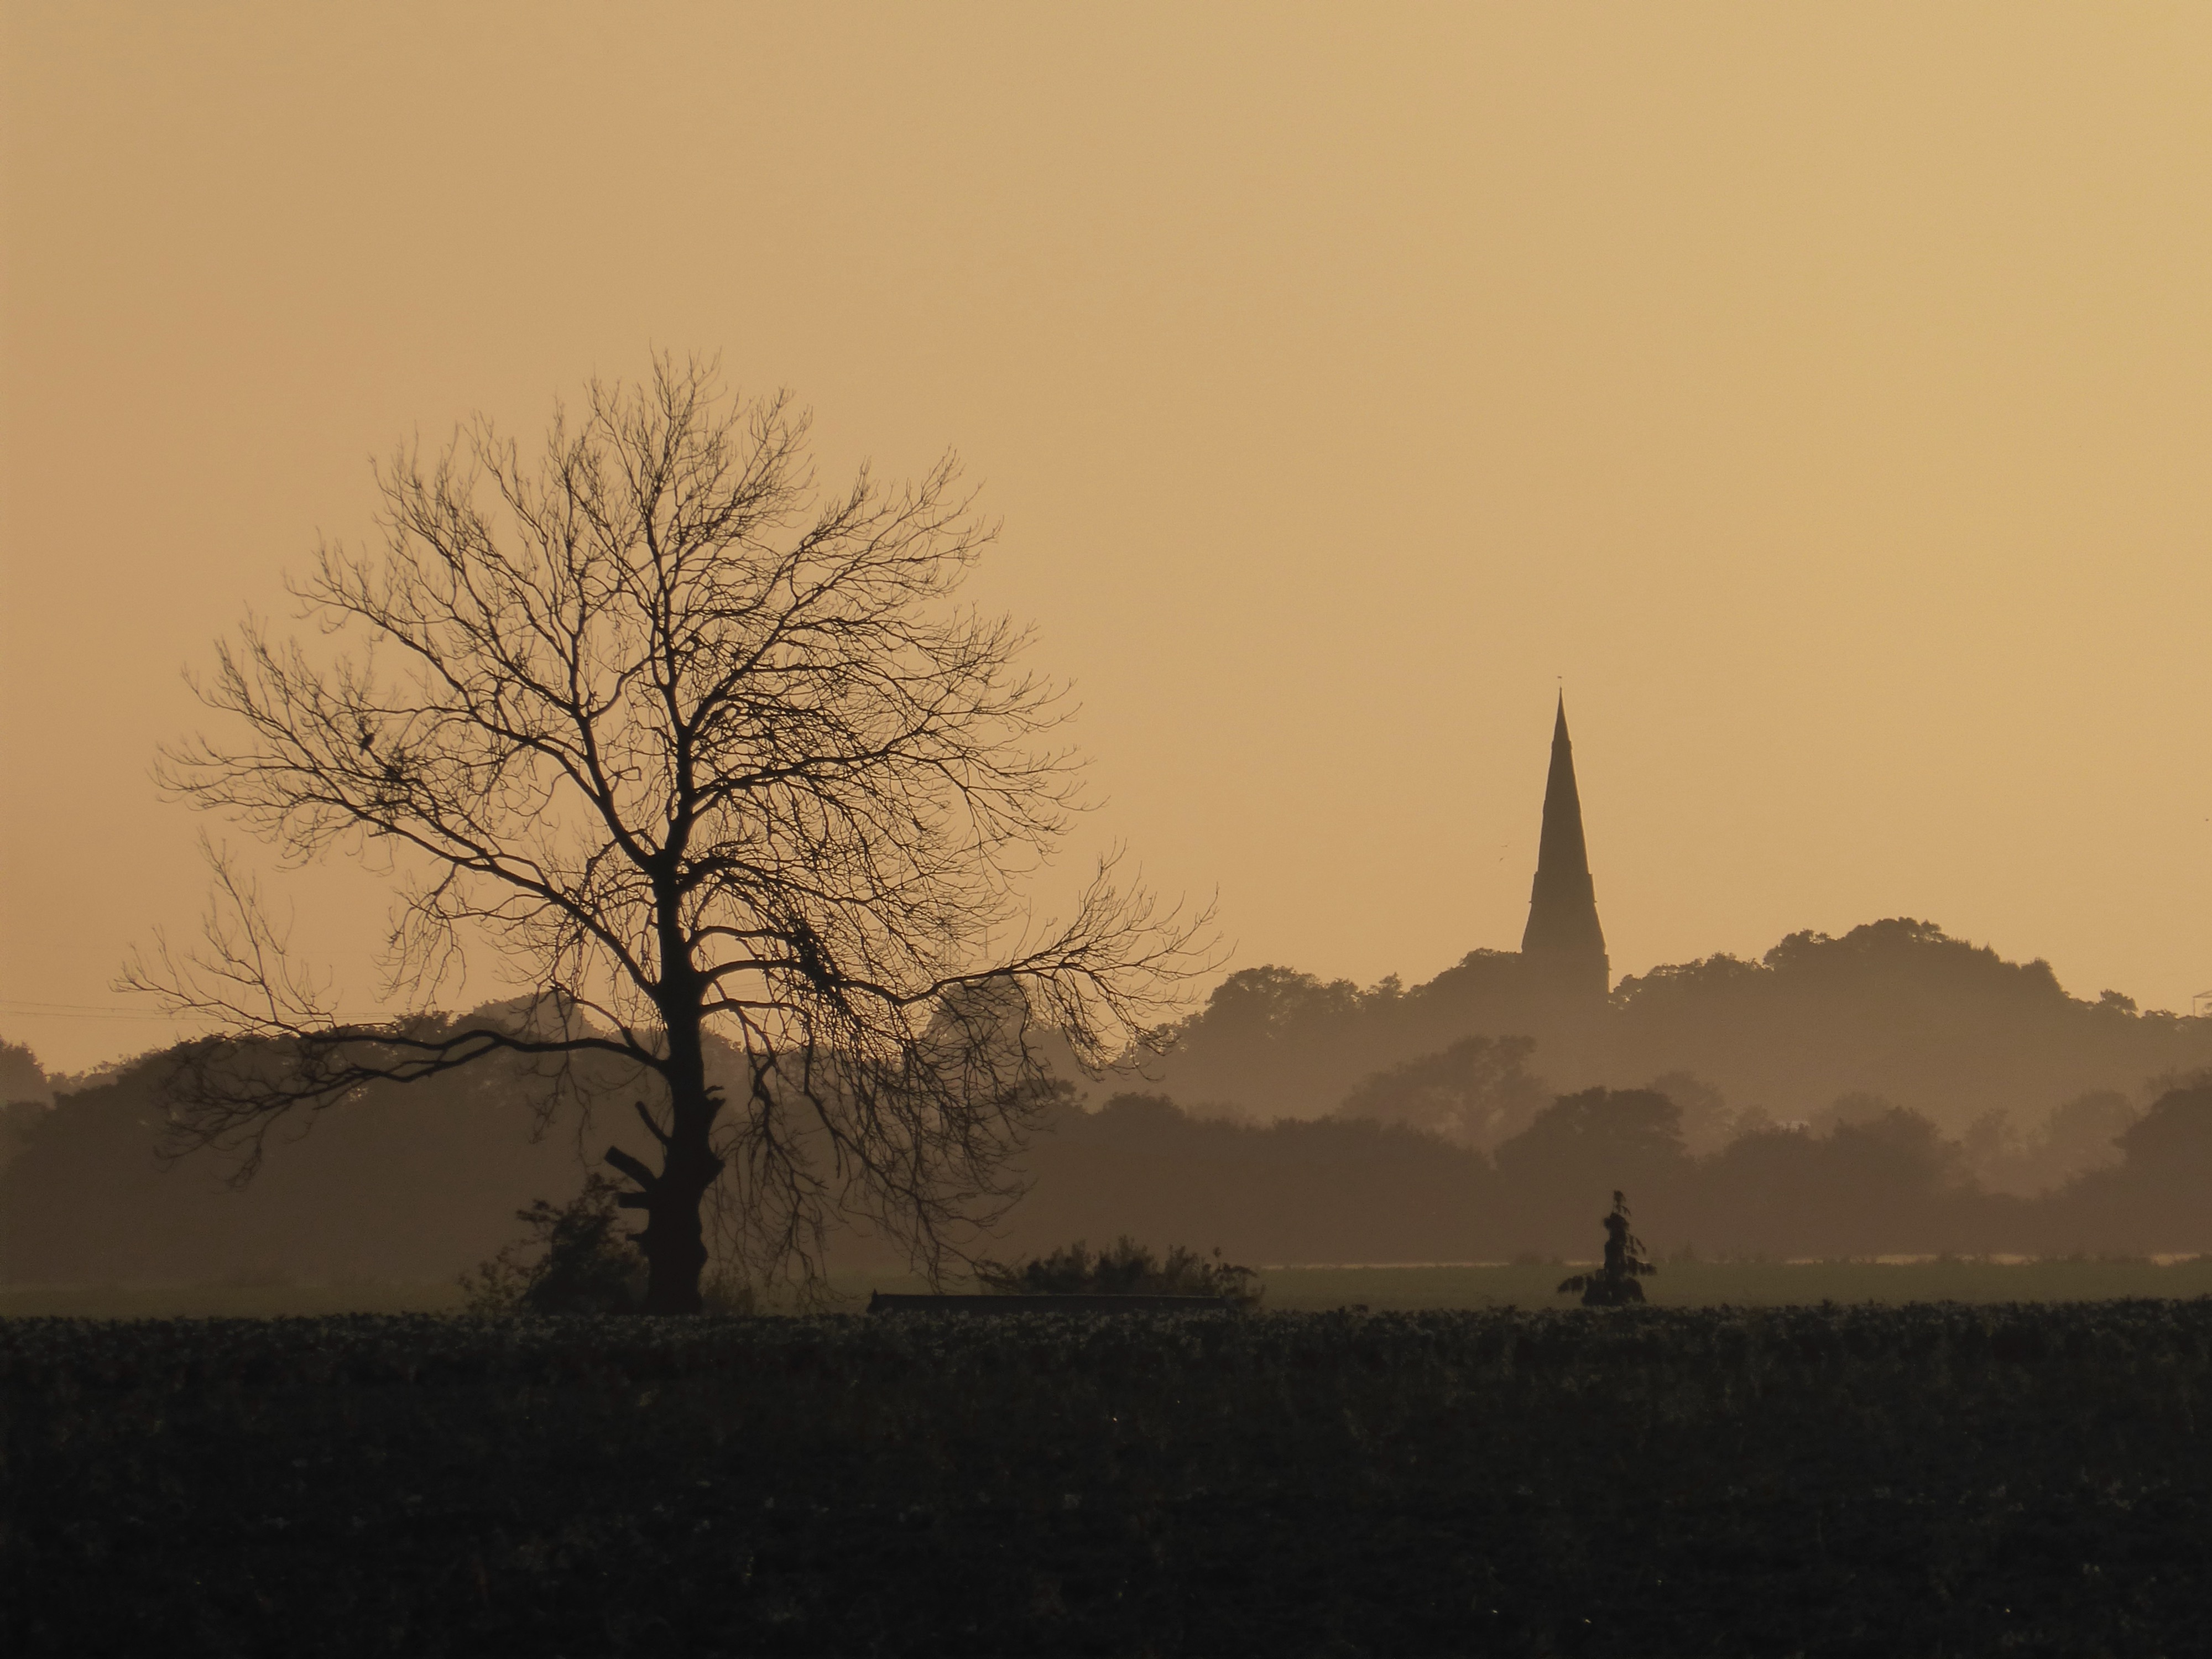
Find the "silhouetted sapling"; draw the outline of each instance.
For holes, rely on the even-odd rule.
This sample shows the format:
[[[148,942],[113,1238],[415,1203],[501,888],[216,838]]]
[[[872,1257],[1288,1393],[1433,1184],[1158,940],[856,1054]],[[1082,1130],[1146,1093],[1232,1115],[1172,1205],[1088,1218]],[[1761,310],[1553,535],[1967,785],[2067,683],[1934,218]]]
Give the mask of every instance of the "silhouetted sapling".
[[[1642,1255],[1645,1247],[1630,1231],[1630,1212],[1622,1192],[1616,1190],[1613,1195],[1613,1208],[1603,1222],[1607,1235],[1602,1267],[1597,1273],[1571,1276],[1559,1285],[1559,1292],[1580,1291],[1585,1306],[1614,1306],[1646,1300],[1637,1277],[1656,1273],[1657,1268]]]
[[[1092,1253],[1082,1240],[1012,1267],[988,1261],[976,1264],[976,1276],[987,1292],[1013,1295],[1182,1295],[1218,1297],[1247,1305],[1257,1304],[1262,1294],[1252,1269],[1224,1261],[1218,1247],[1211,1261],[1182,1246],[1171,1247],[1164,1262],[1125,1234],[1108,1250]]]

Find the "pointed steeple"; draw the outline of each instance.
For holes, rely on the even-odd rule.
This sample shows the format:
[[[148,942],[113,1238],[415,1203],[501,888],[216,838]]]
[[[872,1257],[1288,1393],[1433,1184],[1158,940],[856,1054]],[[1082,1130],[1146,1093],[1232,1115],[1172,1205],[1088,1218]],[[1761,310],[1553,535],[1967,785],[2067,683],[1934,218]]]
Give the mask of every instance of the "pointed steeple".
[[[1547,987],[1602,997],[1609,988],[1609,966],[1595,901],[1562,692],[1555,720],[1543,813],[1539,859],[1521,953]]]

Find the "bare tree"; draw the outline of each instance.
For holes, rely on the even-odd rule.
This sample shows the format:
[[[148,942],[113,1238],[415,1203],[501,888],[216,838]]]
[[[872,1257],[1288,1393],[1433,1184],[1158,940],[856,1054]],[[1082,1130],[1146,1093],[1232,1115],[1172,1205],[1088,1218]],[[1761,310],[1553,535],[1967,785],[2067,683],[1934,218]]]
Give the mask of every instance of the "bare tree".
[[[204,941],[185,951],[160,942],[125,977],[214,1033],[180,1048],[168,1089],[181,1136],[236,1152],[250,1173],[272,1123],[331,1106],[373,1083],[423,1079],[497,1054],[537,1056],[556,1091],[591,1069],[639,1079],[660,1167],[609,1149],[645,1216],[650,1311],[696,1311],[706,1249],[702,1200],[728,1193],[753,1261],[812,1263],[824,1224],[839,1210],[866,1215],[934,1270],[953,1223],[986,1219],[1009,1194],[1004,1164],[1051,1091],[1039,1041],[1057,1031],[1086,1066],[1101,1066],[1157,1029],[1206,924],[1118,885],[1107,859],[1064,924],[1031,924],[1021,884],[1071,827],[1080,761],[1051,736],[1066,712],[1058,687],[1018,667],[1027,632],[956,605],[956,590],[995,530],[976,517],[950,456],[915,483],[818,495],[805,453],[807,419],[781,397],[741,404],[719,390],[712,365],[659,361],[647,385],[590,385],[579,421],[557,412],[534,465],[480,417],[428,464],[410,447],[379,468],[380,548],[325,544],[295,597],[334,647],[318,650],[251,616],[198,691],[245,731],[165,749],[163,782],[305,861],[335,849],[379,860],[398,887],[383,973],[415,1015],[372,1024],[337,1018],[324,986],[295,968],[251,884],[223,858]],[[532,996],[525,1020],[454,1020],[427,1011],[482,941]],[[725,1088],[709,1075],[717,1042],[742,1056],[741,1081]]]

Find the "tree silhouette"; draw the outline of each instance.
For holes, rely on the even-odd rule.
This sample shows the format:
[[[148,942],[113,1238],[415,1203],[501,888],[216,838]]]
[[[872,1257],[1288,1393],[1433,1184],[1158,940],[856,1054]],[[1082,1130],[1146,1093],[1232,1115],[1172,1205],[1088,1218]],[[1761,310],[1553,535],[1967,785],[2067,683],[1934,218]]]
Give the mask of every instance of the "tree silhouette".
[[[1630,1211],[1622,1191],[1613,1192],[1612,1211],[1602,1219],[1607,1236],[1602,1264],[1598,1273],[1571,1276],[1559,1285],[1559,1293],[1580,1291],[1585,1306],[1613,1306],[1645,1300],[1637,1277],[1656,1273],[1657,1268],[1644,1257],[1644,1245],[1631,1232]]]
[[[1157,1028],[1206,920],[1159,909],[1103,860],[1065,924],[1032,922],[1018,886],[1069,829],[1081,763],[1048,737],[1066,713],[1058,687],[1017,666],[1027,632],[955,605],[960,580],[993,538],[948,455],[917,483],[818,496],[805,448],[809,420],[781,396],[741,404],[719,389],[711,364],[659,360],[647,384],[589,385],[575,425],[558,411],[534,465],[481,416],[428,464],[410,447],[379,469],[380,548],[325,544],[296,594],[303,620],[352,641],[323,653],[250,617],[199,693],[245,730],[236,741],[203,737],[163,751],[163,781],[304,861],[332,851],[374,855],[398,884],[384,972],[416,1014],[373,1024],[337,1018],[324,985],[293,963],[252,882],[222,853],[204,943],[134,957],[124,980],[214,1032],[182,1049],[167,1091],[180,1140],[233,1149],[250,1176],[272,1123],[339,1103],[371,1081],[424,1079],[501,1052],[543,1058],[549,1112],[597,1055],[627,1066],[659,1167],[611,1148],[606,1160],[635,1183],[621,1202],[647,1212],[647,1311],[697,1310],[707,1194],[730,1194],[738,1247],[750,1261],[814,1267],[828,1217],[857,1210],[934,1272],[953,1223],[988,1219],[1009,1195],[1002,1169],[1051,1087],[1039,1040],[1057,1031],[1085,1066],[1100,1066]],[[485,945],[526,993],[521,1019],[457,1022],[427,1012],[469,949]],[[706,1049],[716,1036],[743,1057],[742,1082],[726,1092],[709,1081]]]

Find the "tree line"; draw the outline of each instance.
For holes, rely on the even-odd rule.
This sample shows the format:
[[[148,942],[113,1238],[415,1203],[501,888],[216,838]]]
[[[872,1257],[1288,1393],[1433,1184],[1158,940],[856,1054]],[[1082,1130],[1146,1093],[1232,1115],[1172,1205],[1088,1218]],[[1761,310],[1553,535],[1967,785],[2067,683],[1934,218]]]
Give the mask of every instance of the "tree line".
[[[1971,1138],[1984,1163],[2008,1158],[2038,1166],[1984,1173],[2027,1191],[2071,1172],[2063,1146],[2054,1162],[2036,1152],[2051,1111],[2090,1093],[2132,1091],[2146,1078],[2212,1065],[2212,1018],[2142,1009],[2117,990],[2087,999],[2069,995],[2046,962],[2011,963],[1926,921],[1900,917],[1866,923],[1838,935],[1794,933],[1753,960],[1723,954],[1626,977],[1603,1002],[1581,1006],[1538,994],[1513,953],[1478,950],[1426,982],[1407,986],[1393,976],[1365,988],[1274,964],[1237,971],[1174,1029],[1167,1049],[1145,1068],[1157,1088],[1200,1113],[1267,1121],[1331,1115],[1358,1089],[1395,1093],[1392,1110],[1468,1144],[1492,1149],[1554,1092],[1668,1078],[1692,1149],[1709,1152],[1757,1122],[1811,1122],[1842,1097],[1875,1097],[1924,1115],[1953,1137]],[[1537,1080],[1517,1095],[1496,1089],[1480,1054],[1455,1069],[1447,1052],[1475,1033],[1529,1037]]]
[[[1277,1262],[1459,1261],[1588,1256],[1612,1191],[1624,1188],[1634,1200],[1639,1231],[1659,1253],[1819,1258],[1899,1254],[2188,1254],[2212,1249],[2212,1222],[2201,1197],[2212,1183],[2212,1071],[2168,1080],[2116,1139],[2113,1160],[2033,1195],[1993,1191],[1972,1178],[1961,1146],[1923,1115],[1895,1106],[1836,1116],[1823,1126],[1758,1126],[1700,1156],[1683,1140],[1681,1108],[1657,1090],[1595,1087],[1553,1098],[1490,1152],[1404,1125],[1348,1115],[1255,1125],[1191,1115],[1162,1095],[1121,1094],[1096,1112],[1067,1115],[1027,1155],[1035,1186],[1009,1224],[1024,1245],[1120,1230],[1221,1247],[1241,1260]]]
[[[2212,1182],[2212,1072],[2162,1080],[2112,1139],[2112,1159],[2033,1195],[1994,1191],[1974,1178],[1962,1145],[1920,1114],[1862,1101],[1814,1125],[1756,1125],[1702,1153],[1685,1139],[1683,1108],[1660,1089],[1597,1087],[1546,1098],[1490,1150],[1359,1112],[1257,1124],[1191,1113],[1159,1093],[1123,1092],[1091,1110],[1065,1095],[1044,1110],[1009,1175],[1026,1192],[996,1228],[960,1240],[974,1255],[1010,1259],[1085,1238],[1181,1242],[1245,1262],[1476,1261],[1587,1256],[1612,1190],[1632,1194],[1641,1233],[1658,1253],[1791,1257],[1925,1253],[2136,1254],[2212,1250],[2202,1194]],[[276,1278],[427,1280],[453,1278],[513,1242],[516,1210],[574,1194],[605,1139],[635,1145],[643,1132],[605,1103],[533,1138],[532,1080],[520,1060],[410,1085],[386,1083],[269,1150],[252,1183],[231,1183],[232,1167],[201,1151],[164,1164],[158,1054],[37,1109],[0,1176],[0,1279],[38,1283]],[[895,1241],[860,1226],[835,1226],[824,1239],[824,1266],[890,1267],[904,1261]],[[1508,1063],[1523,1044],[1475,1039]],[[719,1055],[711,1076],[742,1062]]]

